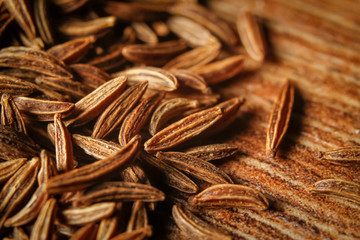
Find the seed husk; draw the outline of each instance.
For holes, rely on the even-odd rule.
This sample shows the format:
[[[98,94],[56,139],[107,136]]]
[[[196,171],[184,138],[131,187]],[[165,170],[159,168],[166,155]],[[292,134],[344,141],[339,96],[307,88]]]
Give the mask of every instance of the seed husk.
[[[330,161],[337,164],[347,164],[358,163],[360,160],[360,148],[359,146],[355,146],[353,147],[347,147],[336,149],[330,151],[320,152],[320,155],[319,153],[321,159]]]
[[[54,224],[56,216],[56,212],[57,208],[56,199],[52,198],[49,198],[42,207],[35,223],[31,232],[30,240],[44,240],[49,239],[52,235],[54,227]]]

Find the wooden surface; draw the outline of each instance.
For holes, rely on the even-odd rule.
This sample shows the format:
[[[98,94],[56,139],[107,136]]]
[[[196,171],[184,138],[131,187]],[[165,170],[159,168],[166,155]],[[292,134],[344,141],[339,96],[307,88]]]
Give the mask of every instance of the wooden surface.
[[[242,239],[360,239],[360,205],[354,202],[311,195],[309,190],[319,179],[336,178],[360,183],[360,165],[338,166],[318,159],[315,153],[342,147],[360,145],[360,1],[342,0],[313,0],[210,0],[207,4],[228,21],[233,21],[240,7],[246,7],[259,16],[264,22],[269,51],[266,61],[260,70],[241,75],[217,87],[226,99],[235,96],[245,97],[246,101],[237,118],[224,135],[215,140],[237,144],[241,152],[236,158],[218,165],[231,176],[234,182],[254,187],[264,193],[270,200],[271,210],[261,212],[224,210],[218,211],[207,211],[202,217],[222,229]],[[266,128],[273,102],[285,78],[290,78],[292,83],[296,88],[294,106],[289,128],[275,159],[269,159],[265,155]],[[174,237],[177,233],[175,229],[170,236]]]

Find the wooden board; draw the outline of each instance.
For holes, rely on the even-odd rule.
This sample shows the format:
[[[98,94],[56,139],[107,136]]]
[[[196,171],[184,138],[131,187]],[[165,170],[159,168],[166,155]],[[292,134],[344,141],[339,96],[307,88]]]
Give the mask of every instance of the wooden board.
[[[336,165],[319,159],[316,153],[342,147],[360,145],[360,1],[312,0],[209,0],[207,5],[221,16],[233,22],[240,8],[245,7],[259,16],[262,20],[265,28],[269,51],[266,61],[260,70],[244,74],[217,86],[220,93],[227,98],[235,96],[245,97],[246,101],[236,120],[223,135],[215,140],[237,144],[241,152],[236,158],[218,165],[237,183],[254,187],[264,193],[270,200],[270,210],[261,212],[254,211],[210,210],[201,215],[207,221],[241,239],[360,239],[360,204],[351,201],[312,195],[309,190],[318,180],[334,178],[360,183],[360,165],[344,166]],[[266,127],[273,103],[285,78],[289,78],[296,89],[294,106],[289,128],[276,157],[272,159],[265,157]],[[169,236],[177,240],[181,234],[174,227]]]

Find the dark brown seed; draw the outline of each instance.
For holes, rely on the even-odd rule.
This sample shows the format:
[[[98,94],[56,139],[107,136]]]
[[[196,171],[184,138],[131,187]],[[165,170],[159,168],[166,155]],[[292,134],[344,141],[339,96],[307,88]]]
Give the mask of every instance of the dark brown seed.
[[[236,146],[228,144],[214,144],[210,145],[206,145],[194,147],[190,148],[186,150],[186,153],[206,161],[209,161],[223,159],[234,155],[238,152],[238,148]]]
[[[143,184],[126,182],[115,181],[113,182],[107,182],[99,183],[85,190],[85,191],[77,200],[83,204],[90,204],[95,202],[110,201],[135,201],[140,200],[145,202],[149,202],[162,201],[165,199],[165,194],[159,190],[154,187],[147,185]]]
[[[94,59],[88,62],[88,64],[97,67],[102,70],[105,71],[111,70],[116,68],[122,65],[126,62],[126,60],[123,56],[122,53],[123,47],[126,45],[121,44],[117,44],[113,49],[109,50],[107,54],[97,57]]]
[[[252,188],[246,186],[231,184],[220,184],[209,187],[198,194],[189,198],[189,204],[202,207],[215,208],[230,208],[234,207],[241,208],[257,210],[264,210],[268,209],[269,205],[268,200],[264,197],[262,193]]]
[[[1,97],[1,124],[5,126],[8,126],[19,132],[21,132],[27,135],[27,132],[25,124],[22,116],[19,111],[19,110],[14,102],[13,98],[8,94],[3,94]]]
[[[137,153],[140,142],[140,137],[136,136],[125,146],[117,152],[106,158],[62,174],[56,176],[50,179],[47,185],[47,191],[54,194],[59,193],[78,190],[82,189],[97,182],[101,179],[108,177],[116,170],[122,167],[133,159]]]
[[[19,78],[6,75],[0,74],[0,93],[5,93],[9,94],[13,96],[25,96],[35,92],[35,84],[32,84],[26,81]]]
[[[119,133],[119,137],[118,137],[120,145],[124,145],[134,136],[138,134],[144,125],[148,120],[149,117],[153,110],[163,98],[165,94],[163,93],[157,93],[152,96],[145,99],[141,101],[135,109],[127,115],[123,122]]]
[[[187,45],[184,41],[180,40],[175,40],[173,41],[169,41],[151,45],[145,44],[132,44],[124,47],[122,51],[123,56],[130,61],[137,63],[141,63],[149,65],[155,65],[157,66],[166,64],[169,60],[173,58],[177,55],[184,51],[187,47]]]
[[[111,79],[110,75],[98,68],[94,66],[87,64],[72,64],[74,65],[70,65],[71,70],[73,71],[82,83],[89,86],[93,88],[96,88],[100,86],[106,82]]]
[[[142,153],[141,158],[143,160],[147,163],[157,168],[162,174],[162,181],[166,183],[168,185],[180,191],[187,193],[196,193],[198,190],[198,186],[189,178],[184,174],[177,169],[166,163],[166,162],[162,161],[154,156],[144,153]]]
[[[294,98],[294,88],[290,83],[288,78],[285,83],[282,87],[279,94],[276,99],[270,116],[267,130],[266,147],[266,154],[270,157],[274,157],[277,149],[288,127],[292,109]]]
[[[66,12],[71,12],[79,8],[84,5],[84,4],[88,2],[88,0],[52,0],[53,3],[61,9],[62,9],[63,12],[68,13]]]
[[[96,40],[94,36],[88,36],[90,37],[77,38],[61,44],[55,45],[46,51],[59,59],[63,61],[67,64],[72,64],[76,63],[82,59],[87,53],[89,49],[95,41]]]
[[[191,176],[204,181],[208,182],[212,184],[219,184],[232,183],[231,179],[228,175],[218,168],[212,164],[203,160],[181,152],[158,152],[156,155],[159,159],[180,170]]]
[[[123,76],[120,76],[109,81],[105,83],[83,98],[75,103],[75,108],[70,117],[70,119],[65,121],[65,125],[79,126],[84,124],[92,120],[102,112],[104,108],[105,108],[115,100],[125,87],[127,79]]]
[[[32,48],[24,47],[18,46],[20,47],[10,47],[4,48],[0,50],[0,66],[7,67],[24,69],[55,77],[59,77],[72,78],[72,74],[68,70],[64,63],[60,60],[51,55],[44,51],[38,50]]]
[[[89,223],[76,231],[71,237],[69,240],[95,240],[95,236],[98,234],[98,230],[100,230],[98,224],[96,224],[93,222],[91,223]],[[100,239],[104,239],[106,238],[102,238]]]
[[[142,96],[147,88],[148,84],[147,82],[141,82],[129,88],[108,106],[99,117],[96,123],[95,123],[93,131],[91,136],[95,138],[102,138],[109,134],[113,130],[122,122],[126,115]]]

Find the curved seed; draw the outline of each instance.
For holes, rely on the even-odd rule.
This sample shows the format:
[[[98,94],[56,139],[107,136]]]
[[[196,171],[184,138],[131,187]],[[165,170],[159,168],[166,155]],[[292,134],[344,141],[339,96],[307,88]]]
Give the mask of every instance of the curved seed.
[[[43,205],[35,223],[31,232],[30,240],[43,240],[51,238],[54,229],[54,225],[56,216],[56,212],[57,208],[56,199],[52,198],[48,200],[47,200],[44,205]]]
[[[190,148],[185,151],[188,154],[206,161],[210,161],[222,159],[227,158],[234,155],[238,152],[238,148],[236,146],[229,144],[212,144],[210,145],[206,145],[194,147]]]
[[[360,148],[359,146],[356,146],[352,147],[346,147],[333,150],[324,152],[320,152],[320,155],[321,159],[327,160],[338,164],[345,164],[356,163],[360,162]]]

